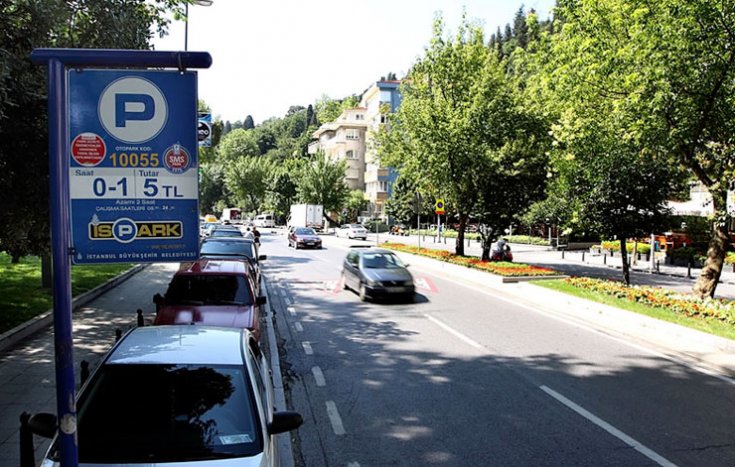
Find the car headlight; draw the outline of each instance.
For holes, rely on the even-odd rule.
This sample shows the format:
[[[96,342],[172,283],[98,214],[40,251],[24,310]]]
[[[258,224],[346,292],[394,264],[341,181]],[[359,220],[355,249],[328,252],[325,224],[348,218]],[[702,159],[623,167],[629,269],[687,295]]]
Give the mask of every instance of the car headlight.
[[[413,280],[406,280],[404,284],[406,286],[414,286]]]
[[[379,282],[368,278],[367,280],[366,278],[366,283],[370,286],[374,286],[379,285]]]

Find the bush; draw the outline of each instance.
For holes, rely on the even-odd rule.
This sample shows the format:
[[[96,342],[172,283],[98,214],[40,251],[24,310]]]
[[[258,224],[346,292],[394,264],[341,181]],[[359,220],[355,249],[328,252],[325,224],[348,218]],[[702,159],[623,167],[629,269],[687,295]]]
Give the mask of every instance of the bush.
[[[671,258],[675,259],[681,259],[690,261],[695,262],[695,261],[703,263],[706,259],[706,256],[702,254],[696,249],[692,247],[683,247],[672,250],[668,253]]]
[[[727,252],[725,259],[725,263],[730,265],[735,264],[735,252]]]
[[[539,237],[535,237],[526,235],[512,235],[508,236],[503,237],[510,243],[525,244],[545,246],[549,246],[548,239],[543,238]]]
[[[616,252],[620,252],[620,241],[603,241],[601,245],[601,249],[608,251]],[[639,242],[637,246],[637,253],[644,255],[650,253],[651,249],[650,244],[646,243],[641,243]],[[634,242],[628,241],[626,243],[626,251],[631,254],[632,254],[635,246]]]
[[[377,224],[378,233],[383,233],[389,231],[389,226],[382,222],[377,221],[370,220],[363,223],[364,227],[371,233],[376,233],[376,222]]]

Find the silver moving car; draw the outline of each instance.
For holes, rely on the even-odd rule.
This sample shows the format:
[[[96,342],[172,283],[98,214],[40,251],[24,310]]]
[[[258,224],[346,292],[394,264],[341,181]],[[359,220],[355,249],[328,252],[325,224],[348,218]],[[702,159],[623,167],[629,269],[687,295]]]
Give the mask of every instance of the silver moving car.
[[[294,412],[274,412],[274,395],[267,361],[253,337],[247,330],[182,325],[139,327],[126,334],[112,349],[81,390],[78,399],[78,430],[79,462],[81,466],[116,465],[183,467],[188,466],[274,466],[279,464],[274,435],[295,429],[303,422],[301,416]],[[57,443],[53,443],[42,466],[58,465]]]
[[[413,278],[406,265],[391,251],[378,248],[353,248],[348,253],[343,263],[342,279],[344,288],[357,291],[362,301],[392,296],[396,296],[409,300],[413,300],[415,292]]]

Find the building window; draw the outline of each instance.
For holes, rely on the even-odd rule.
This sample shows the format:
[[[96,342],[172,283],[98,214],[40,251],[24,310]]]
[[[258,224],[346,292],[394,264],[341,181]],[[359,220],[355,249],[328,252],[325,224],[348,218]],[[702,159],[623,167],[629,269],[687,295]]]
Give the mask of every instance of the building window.
[[[358,140],[359,138],[359,131],[356,129],[347,129],[346,132],[346,139],[351,140]]]
[[[357,157],[354,150],[348,150],[346,153],[346,158],[349,159],[356,159]]]
[[[356,120],[364,120],[364,115],[362,114],[356,114],[355,117]]]

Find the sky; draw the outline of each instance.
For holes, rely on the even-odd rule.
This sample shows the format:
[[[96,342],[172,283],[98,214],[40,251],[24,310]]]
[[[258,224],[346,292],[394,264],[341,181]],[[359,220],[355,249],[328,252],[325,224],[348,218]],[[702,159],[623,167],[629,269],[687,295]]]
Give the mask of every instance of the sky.
[[[465,10],[469,19],[476,20],[484,27],[487,36],[511,21],[520,7],[536,9],[541,18],[547,18],[555,0],[237,0],[215,0],[210,7],[194,5],[189,7],[188,51],[209,51],[214,62],[209,69],[199,71],[199,95],[211,108],[214,117],[233,122],[252,116],[256,124],[272,117],[283,117],[292,105],[308,106],[325,96],[335,99],[361,93],[377,80],[393,71],[400,78],[423,53],[430,40],[435,14],[441,14],[445,23],[445,33],[456,31]],[[172,21],[168,36],[154,39],[155,50],[184,50],[185,26],[183,21]]]

